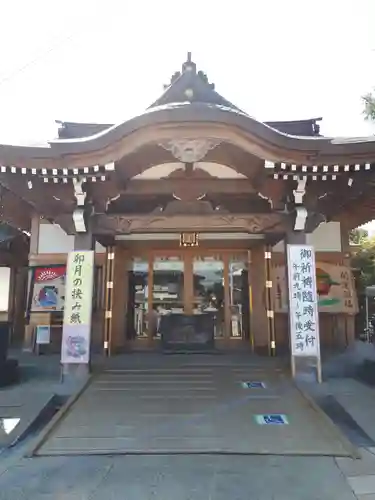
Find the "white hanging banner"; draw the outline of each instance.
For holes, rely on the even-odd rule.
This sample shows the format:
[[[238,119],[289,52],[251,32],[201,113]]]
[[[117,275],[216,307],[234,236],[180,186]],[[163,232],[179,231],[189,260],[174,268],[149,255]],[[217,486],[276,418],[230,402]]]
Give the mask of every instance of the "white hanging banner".
[[[66,282],[65,301],[61,355],[61,363],[89,363],[90,359],[91,327],[91,323],[93,296],[94,262],[94,251],[75,251],[68,254],[68,258]]]
[[[288,284],[289,302],[290,339],[293,371],[295,371],[295,357],[305,357],[316,358],[316,364],[318,372],[318,379],[321,379],[320,347],[319,330],[318,299],[316,279],[316,274],[315,255],[313,246],[305,245],[287,245]]]

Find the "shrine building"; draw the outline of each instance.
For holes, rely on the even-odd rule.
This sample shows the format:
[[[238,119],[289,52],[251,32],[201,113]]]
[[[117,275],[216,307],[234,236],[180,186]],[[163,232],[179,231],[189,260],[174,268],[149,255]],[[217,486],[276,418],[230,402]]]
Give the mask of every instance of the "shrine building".
[[[350,262],[348,231],[374,218],[375,138],[333,138],[320,135],[319,118],[261,123],[220,95],[205,73],[197,68],[189,55],[181,70],[174,73],[163,94],[141,114],[117,125],[59,122],[58,137],[38,146],[0,145],[0,206],[1,236],[0,265],[10,270],[7,305],[0,315],[12,322],[13,337],[29,350],[35,348],[37,326],[51,326],[49,352],[60,352],[64,304],[67,254],[74,250],[95,250],[91,350],[107,356],[131,350],[156,350],[162,347],[161,316],[206,315],[212,325],[213,341],[210,345],[216,349],[250,349],[259,354],[274,355],[287,353],[289,349],[288,294],[285,243],[313,245],[315,253],[321,349],[345,346],[355,338],[354,322],[358,307]]]

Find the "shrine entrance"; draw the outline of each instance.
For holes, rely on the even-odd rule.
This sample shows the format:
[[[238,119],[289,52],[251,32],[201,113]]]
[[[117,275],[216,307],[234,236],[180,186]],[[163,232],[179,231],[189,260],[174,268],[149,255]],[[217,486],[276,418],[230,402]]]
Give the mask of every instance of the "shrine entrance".
[[[163,324],[179,317],[192,317],[194,321],[203,320],[211,323],[213,340],[216,347],[225,346],[242,340],[251,343],[250,314],[251,309],[249,266],[250,252],[190,249],[151,251],[146,254],[130,255],[126,265],[126,286],[125,334],[126,344],[136,349],[146,347],[157,348],[163,339]]]

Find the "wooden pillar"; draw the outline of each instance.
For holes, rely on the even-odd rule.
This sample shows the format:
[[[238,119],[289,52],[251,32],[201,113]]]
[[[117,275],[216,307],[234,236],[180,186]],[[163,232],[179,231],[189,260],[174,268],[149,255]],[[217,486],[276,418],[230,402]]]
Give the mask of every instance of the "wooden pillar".
[[[189,315],[193,314],[194,304],[194,256],[191,252],[187,252],[183,258],[184,266],[184,313]]]
[[[38,254],[39,252],[39,244],[40,222],[40,216],[38,215],[33,215],[31,221],[30,245],[29,250],[30,254]]]
[[[113,276],[113,292],[112,315],[112,328],[110,337],[111,347],[111,353],[115,353],[120,351],[125,347],[126,341],[126,327],[127,290],[128,266],[126,249],[119,246],[115,246],[114,251]]]
[[[29,259],[31,255],[37,255],[39,252],[40,219],[40,215],[34,214],[31,219],[31,230],[29,242]],[[32,351],[34,346],[33,345],[33,334],[34,326],[28,323],[28,321],[24,321],[24,325],[23,346],[23,351]],[[25,296],[25,306],[23,314],[25,319],[27,311],[28,306],[27,302],[29,297],[29,294],[32,293],[32,272],[27,270],[27,276]]]
[[[340,345],[343,346],[348,345],[355,341],[355,315],[340,315],[339,320],[340,341]],[[351,253],[349,241],[349,231],[345,225],[342,221],[340,224],[341,242],[341,246],[344,257],[343,260],[344,265],[351,269]]]
[[[147,306],[147,324],[148,328],[147,335],[147,342],[149,347],[152,346],[154,339],[154,335],[155,331],[152,326],[153,322],[150,318],[152,318],[153,310],[154,304],[153,306],[154,292],[154,256],[150,252],[148,259],[147,285],[148,289]]]
[[[231,311],[230,294],[229,285],[230,287],[229,280],[229,255],[224,253],[223,258],[223,264],[224,286],[224,334],[225,344],[229,345],[231,334]]]
[[[114,250],[112,246],[106,248],[106,257],[104,267],[103,301],[104,309],[104,353],[106,356],[110,356],[112,352],[112,344],[111,340],[112,332],[113,308],[114,290],[113,282],[114,278]]]
[[[275,324],[274,302],[272,277],[272,261],[271,263],[272,255],[272,246],[266,246],[265,249],[264,263],[265,267],[265,296],[267,320],[268,334],[268,352],[270,356],[275,356],[277,347],[276,345]]]
[[[253,248],[251,252],[251,271],[252,293],[252,304],[251,327],[253,334],[255,352],[259,352],[261,354],[268,354],[269,347],[268,344],[268,325],[267,316],[266,295],[265,246],[261,245]]]
[[[9,299],[9,319],[12,323],[13,327],[12,338],[12,343],[18,346],[22,345],[24,341],[25,323],[25,314],[27,307],[28,272],[28,268],[25,266],[18,266],[16,267],[12,267],[11,272],[10,301]]]

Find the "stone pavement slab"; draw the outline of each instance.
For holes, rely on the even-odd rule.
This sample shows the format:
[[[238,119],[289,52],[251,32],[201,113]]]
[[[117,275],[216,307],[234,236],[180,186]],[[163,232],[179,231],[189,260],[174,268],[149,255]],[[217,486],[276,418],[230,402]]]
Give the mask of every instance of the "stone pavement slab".
[[[358,495],[375,494],[375,474],[373,475],[367,475],[351,477],[347,478],[348,482],[352,489],[355,494]]]
[[[167,366],[163,364],[166,358],[161,358],[159,367],[150,368],[145,365],[112,373],[105,372],[96,376],[56,427],[38,451],[38,455],[136,453],[217,453],[321,455],[334,456],[349,456],[352,451],[338,431],[329,426],[321,411],[314,408],[282,371],[269,367],[253,367],[245,363],[222,360],[219,364],[180,366]],[[289,425],[259,425],[254,416],[262,414],[287,414]],[[267,388],[245,389],[240,384],[247,381],[264,381]]]
[[[368,450],[364,449],[360,449],[361,459],[355,459],[344,457],[337,457],[336,462],[338,466],[345,476],[349,477],[353,476],[370,475],[375,474],[375,455]]]
[[[0,476],[0,490],[3,494],[0,500],[66,500],[150,500],[302,500],[355,500],[355,496],[331,457],[301,457],[231,456],[145,456],[85,457],[58,457],[23,459],[19,464]]]
[[[347,378],[341,379],[332,379],[325,382],[320,386],[316,386],[313,390],[317,393],[322,394],[332,394],[335,398],[345,409],[365,432],[375,441],[375,389],[367,386],[356,380]],[[365,406],[366,411],[363,410]]]
[[[0,450],[9,446],[22,437],[26,433],[28,428],[33,424],[39,415],[50,407],[54,397],[52,392],[34,394],[32,397],[23,393],[23,397],[19,393],[12,392],[10,397],[0,389],[0,420],[2,425],[0,425]],[[13,405],[15,401],[21,400],[22,397],[23,403]]]

